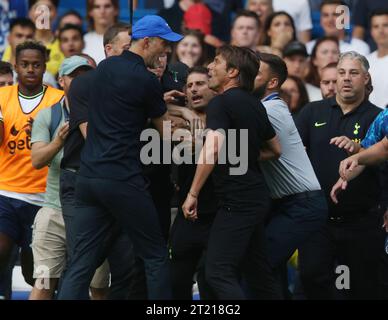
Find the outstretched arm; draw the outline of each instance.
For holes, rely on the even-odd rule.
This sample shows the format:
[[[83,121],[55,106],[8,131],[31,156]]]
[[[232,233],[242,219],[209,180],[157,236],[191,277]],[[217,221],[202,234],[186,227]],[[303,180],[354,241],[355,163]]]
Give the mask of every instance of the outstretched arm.
[[[346,159],[341,162],[339,172],[341,177],[345,177],[350,174],[350,172],[354,170],[357,166],[362,165],[373,165],[388,159],[388,140],[386,136],[383,140],[369,148]]]

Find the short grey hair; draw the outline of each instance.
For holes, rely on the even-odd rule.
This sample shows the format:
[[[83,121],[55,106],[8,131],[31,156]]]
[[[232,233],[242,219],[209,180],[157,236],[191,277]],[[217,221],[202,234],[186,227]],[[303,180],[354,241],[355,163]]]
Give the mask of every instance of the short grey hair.
[[[370,66],[368,61],[365,56],[355,51],[350,51],[340,54],[340,55],[338,63],[338,66],[344,59],[349,58],[353,60],[357,60],[360,61],[362,69],[367,73],[368,73]]]

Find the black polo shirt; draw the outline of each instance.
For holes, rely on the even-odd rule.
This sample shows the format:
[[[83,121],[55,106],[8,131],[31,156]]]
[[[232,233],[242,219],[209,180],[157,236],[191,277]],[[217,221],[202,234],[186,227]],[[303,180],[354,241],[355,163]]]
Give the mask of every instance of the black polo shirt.
[[[79,125],[88,121],[88,105],[90,96],[91,86],[95,74],[95,70],[91,70],[75,78],[72,82],[67,96],[68,96],[70,107],[69,132],[68,136],[65,141],[64,148],[64,153],[61,165],[62,168],[68,168],[78,170],[80,165],[80,157],[85,141],[83,135],[79,129]]]
[[[96,70],[90,94],[88,121],[88,135],[81,157],[80,175],[88,177],[127,181],[140,187],[145,186],[140,158],[140,153],[142,145],[140,138],[141,133],[145,126],[148,118],[156,118],[162,116],[167,111],[163,98],[163,93],[161,85],[155,75],[148,71],[141,57],[129,51],[125,51],[119,56],[111,57],[101,62]]]
[[[339,197],[339,205],[334,205],[329,196],[331,190],[333,186],[337,181],[339,177],[338,171],[340,162],[349,156],[346,151],[334,145],[330,145],[331,138],[339,136],[346,136],[359,143],[365,136],[370,125],[381,110],[377,107],[368,101],[364,101],[361,105],[351,112],[344,114],[336,101],[335,97],[310,103],[301,110],[295,121],[299,132],[316,174],[322,188],[325,192],[328,199],[329,211],[332,216],[336,216],[358,212],[362,213],[375,205],[379,198],[379,185],[378,172],[377,168],[368,168],[356,179],[350,182],[347,190],[341,193]]]
[[[200,192],[198,196],[198,213],[200,216],[207,215],[213,215],[217,212],[218,206],[217,208],[218,203],[217,203],[214,185],[212,179],[207,179]],[[178,175],[179,197],[179,209],[181,212],[181,208],[190,190],[192,182],[194,178],[197,166],[194,164],[182,164],[178,166]]]
[[[236,142],[231,141],[230,146],[234,149],[241,155],[241,150],[240,139],[241,129],[247,129],[248,139],[242,141],[248,151],[248,158],[240,161],[247,161],[247,173],[240,175],[231,175],[230,170],[231,168],[240,166],[240,164],[232,164],[229,158],[226,159],[226,163],[217,163],[213,172],[213,179],[216,192],[221,203],[238,210],[260,206],[264,204],[268,199],[268,190],[258,164],[258,158],[260,153],[260,149],[265,141],[272,139],[276,134],[272,126],[269,121],[265,108],[254,96],[239,88],[232,88],[217,96],[210,102],[206,110],[207,116],[206,121],[207,127],[213,130],[222,129],[227,133],[231,129],[236,130]],[[229,138],[227,134],[223,147],[229,146]]]

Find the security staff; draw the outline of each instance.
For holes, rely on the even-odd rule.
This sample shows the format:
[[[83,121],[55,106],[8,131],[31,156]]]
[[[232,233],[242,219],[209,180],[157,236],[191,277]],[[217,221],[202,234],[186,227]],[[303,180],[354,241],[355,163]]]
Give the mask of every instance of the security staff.
[[[380,236],[381,216],[377,209],[377,205],[379,198],[379,186],[378,171],[373,168],[369,168],[356,180],[349,187],[341,196],[340,202],[337,206],[331,201],[329,195],[332,187],[338,179],[338,167],[340,162],[347,157],[346,151],[339,149],[330,143],[331,138],[344,135],[358,141],[364,138],[368,128],[381,110],[367,100],[365,86],[369,80],[369,64],[365,57],[355,52],[351,51],[341,55],[337,68],[338,75],[336,96],[325,100],[311,103],[304,108],[296,120],[296,124],[320,184],[326,195],[329,207],[329,216],[328,223],[307,242],[300,248],[299,255],[301,278],[307,298],[316,299],[332,299],[336,281],[335,264],[347,266],[350,273],[350,289],[341,291],[347,298],[354,299],[375,298],[377,293],[377,266]]]

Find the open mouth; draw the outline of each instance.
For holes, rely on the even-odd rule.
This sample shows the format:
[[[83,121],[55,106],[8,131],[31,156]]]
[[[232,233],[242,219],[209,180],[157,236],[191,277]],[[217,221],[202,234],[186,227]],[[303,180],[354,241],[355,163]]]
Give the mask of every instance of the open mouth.
[[[199,95],[196,95],[192,97],[192,102],[195,104],[197,104],[202,101],[203,97]]]

